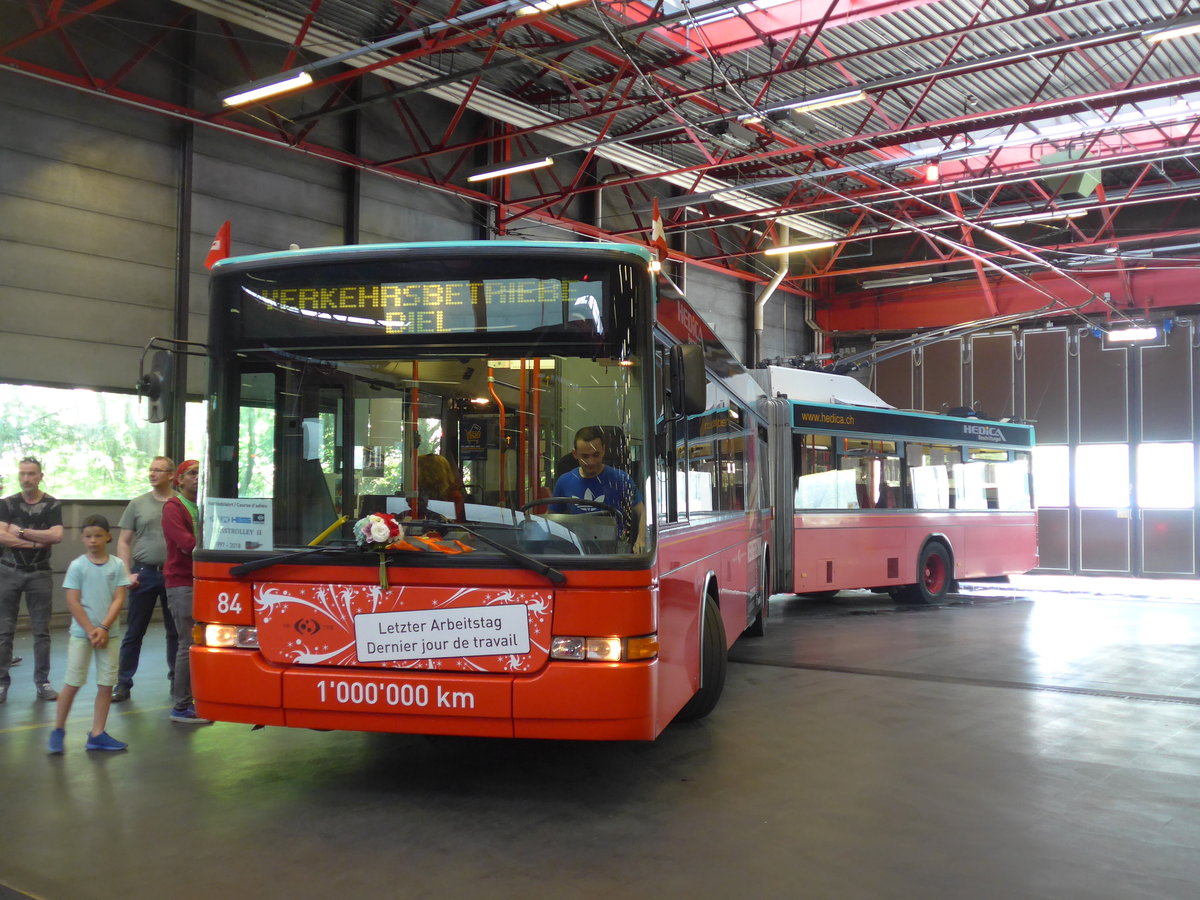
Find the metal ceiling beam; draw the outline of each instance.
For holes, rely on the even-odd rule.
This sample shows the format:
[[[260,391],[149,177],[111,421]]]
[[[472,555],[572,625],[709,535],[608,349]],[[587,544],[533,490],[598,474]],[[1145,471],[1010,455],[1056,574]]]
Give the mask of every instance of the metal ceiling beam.
[[[862,89],[872,92],[919,84],[931,85],[934,81],[960,74],[982,71],[1035,58],[1052,56],[1081,48],[1139,39],[1143,30],[1155,23],[1148,23],[1139,26],[1047,43],[1037,46],[988,57],[944,66],[936,70],[934,80],[928,72],[913,73],[862,85]],[[634,134],[612,136],[611,140],[633,142],[655,137],[661,138],[680,133],[682,126],[671,125]],[[677,102],[694,99],[723,88],[730,82],[721,81],[698,88],[675,89],[670,97]],[[461,74],[401,89],[406,93],[460,81],[469,76]],[[743,110],[716,112],[691,124],[699,128],[727,120],[729,116],[743,112]],[[937,34],[924,35],[920,40],[926,42],[941,39],[947,34],[964,35],[975,28],[961,28]],[[753,80],[762,81],[781,71],[791,71],[777,67],[775,71],[744,76],[738,80],[743,84]],[[618,110],[608,109],[591,114],[582,114],[571,119],[575,124],[586,121],[593,115],[609,115]],[[555,31],[553,23],[546,20],[540,26],[552,34],[562,35],[562,31]],[[978,24],[978,29],[994,27],[995,21]],[[1098,0],[1087,0],[1070,7],[1090,5]],[[726,7],[729,3],[714,3],[704,7]],[[527,130],[534,134],[545,126],[534,126]],[[798,145],[794,149],[805,153],[809,148]],[[594,46],[595,38],[585,42],[589,48]],[[787,143],[786,135],[776,135]],[[914,135],[903,140],[921,139]],[[806,67],[825,63],[821,60]],[[873,141],[876,146],[889,146]],[[391,162],[402,162],[401,157]],[[961,120],[948,120],[954,124]]]
[[[757,282],[763,279],[743,270],[771,232],[757,226],[759,213],[832,217],[849,226],[848,243],[888,236],[903,225],[920,235],[910,253],[931,253],[940,264],[973,255],[944,247],[928,229],[941,223],[920,208],[943,209],[950,221],[992,215],[1021,195],[1053,209],[1061,202],[1038,181],[1056,169],[991,160],[984,174],[950,178],[939,186],[895,185],[888,170],[910,161],[888,157],[903,143],[969,135],[980,128],[1004,128],[1077,112],[1114,108],[1200,88],[1200,73],[1135,85],[1163,50],[1143,47],[1139,38],[1149,23],[1104,28],[999,54],[954,60],[982,43],[968,37],[1041,19],[1051,28],[1071,25],[1061,14],[1101,8],[1104,0],[1041,4],[1033,11],[985,21],[981,5],[974,21],[863,48],[835,53],[821,43],[837,4],[815,5],[812,20],[761,33],[787,46],[759,71],[697,82],[707,63],[662,29],[688,12],[630,25],[623,6],[589,5],[578,15],[544,17],[524,32],[514,23],[421,37],[400,56],[381,46],[378,59],[360,60],[363,48],[329,31],[327,11],[342,0],[305,0],[285,19],[249,0],[180,0],[184,4],[279,38],[287,54],[285,66],[297,63],[305,43],[340,44],[360,69],[339,74],[326,82],[322,109],[288,119],[280,103],[273,131],[251,123],[206,123],[249,137],[480,201],[488,196],[452,184],[470,153],[495,141],[551,140],[564,145],[563,156],[582,164],[557,183],[514,196],[511,182],[491,198],[502,224],[528,218],[597,238],[614,233],[566,218],[566,208],[598,188],[588,165],[593,155],[605,156],[623,177],[605,182],[635,202],[663,181],[702,195],[688,202],[721,203],[731,214],[690,221],[677,214],[672,231],[710,230],[713,249],[694,254],[695,264]],[[755,128],[750,152],[735,151],[723,138],[696,130],[743,113],[736,89],[752,86],[751,108],[778,106],[776,79],[802,73],[851,84],[861,56],[931,42],[949,44],[936,71],[904,72],[866,85],[879,107],[862,119],[872,130],[812,141],[771,122]],[[337,98],[346,84],[371,72],[404,85],[377,97],[391,102],[417,150],[392,160],[369,160],[312,142],[312,129],[323,117],[362,107]],[[113,75],[87,71],[97,58],[82,41],[64,41],[78,72],[55,72],[24,57],[38,42],[63,38],[89,14],[116,2],[98,0],[69,15],[48,16],[0,52],[3,65],[101,95],[101,87],[147,108],[172,106],[120,88],[151,50],[155,37],[145,41]],[[952,79],[966,91],[974,79],[1039,59],[1055,65],[1074,56],[1090,69],[1089,89],[1070,97],[1038,95],[1050,89],[1048,77],[1016,99],[1026,102],[954,116],[934,88]],[[1062,167],[1063,172],[1165,160],[1200,156],[1191,139],[1161,130],[1155,148],[1089,158]],[[1092,240],[1111,240],[1117,210],[1182,196],[1177,185],[1147,193],[1150,168],[1143,168],[1132,188],[1103,192],[1104,219]],[[438,134],[410,115],[399,98],[422,91],[459,106]],[[456,122],[469,109],[516,126],[499,137],[452,143]],[[1098,48],[1131,42],[1138,56],[1106,82],[1087,57]],[[569,114],[560,118],[540,107],[508,98],[493,76],[519,67],[529,82],[518,89],[526,99],[563,103]],[[467,47],[495,61],[451,77],[425,64]],[[651,83],[670,111],[684,110],[687,122],[648,126],[657,111],[636,94]],[[812,277],[822,280],[859,271],[841,251],[829,268]],[[562,70],[582,53],[596,62],[586,74]],[[203,112],[175,106],[169,114],[203,124]],[[611,44],[598,16],[607,16],[622,36]],[[898,106],[893,93],[914,87],[920,94]],[[739,0],[720,0],[691,11],[733,7]],[[538,32],[551,43],[505,40]],[[455,2],[443,10],[441,24],[452,21],[460,8]],[[978,240],[965,231],[959,241],[978,254]],[[991,194],[972,209],[967,190]],[[713,186],[733,195],[736,207],[713,195]],[[884,157],[875,163],[858,165],[867,153]],[[656,44],[650,51],[633,43],[640,37]],[[848,175],[867,186],[837,184]],[[411,21],[392,24],[411,33]],[[488,19],[482,6],[469,15]],[[630,115],[641,104],[646,118]],[[896,127],[880,114],[886,107]]]

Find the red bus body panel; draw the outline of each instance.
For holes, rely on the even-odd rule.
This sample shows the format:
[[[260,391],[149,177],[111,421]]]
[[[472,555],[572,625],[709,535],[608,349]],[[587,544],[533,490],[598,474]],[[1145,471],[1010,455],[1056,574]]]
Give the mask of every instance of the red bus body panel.
[[[193,689],[198,715],[219,720],[296,727],[478,736],[629,740],[653,740],[694,692],[687,678],[676,674],[666,692],[658,676],[664,667],[681,666],[690,657],[679,639],[667,638],[662,645],[673,664],[658,659],[610,663],[547,660],[552,625],[553,634],[631,637],[659,633],[659,592],[647,571],[569,572],[567,586],[552,586],[540,576],[513,570],[471,570],[471,586],[464,585],[464,570],[391,568],[391,591],[378,590],[379,569],[281,565],[256,573],[260,581],[230,577],[228,564],[198,562],[193,614],[197,622],[257,626],[261,649],[192,647]],[[530,611],[530,652],[518,658],[501,655],[390,663],[358,661],[352,635],[340,626],[363,613],[474,606],[472,595],[515,595]],[[332,623],[317,594],[346,605],[343,623]],[[313,663],[314,653],[324,652],[318,638],[331,644],[327,659]],[[378,605],[366,608],[372,595]]]
[[[919,552],[929,537],[938,536],[948,544],[954,561],[954,579],[1026,572],[1038,565],[1036,514],[1032,511],[1010,512],[973,512],[810,511],[795,513],[794,577],[796,593],[898,585],[913,583]]]
[[[219,720],[307,728],[504,737],[597,740],[651,740],[657,736],[698,689],[704,591],[715,584],[729,646],[747,626],[749,600],[760,588],[764,530],[771,526],[767,513],[722,515],[663,527],[656,574],[649,570],[566,571],[567,584],[555,586],[529,571],[504,569],[389,568],[390,591],[379,590],[379,568],[282,564],[240,579],[229,576],[230,563],[197,562],[194,601],[196,622],[258,627],[259,650],[192,647],[193,687],[198,715]],[[354,617],[368,613],[480,606],[502,595],[530,608],[530,652],[521,657],[489,656],[383,663],[358,660],[353,640]],[[547,653],[552,635],[631,636],[657,635],[661,646],[656,659],[609,663],[548,660]]]

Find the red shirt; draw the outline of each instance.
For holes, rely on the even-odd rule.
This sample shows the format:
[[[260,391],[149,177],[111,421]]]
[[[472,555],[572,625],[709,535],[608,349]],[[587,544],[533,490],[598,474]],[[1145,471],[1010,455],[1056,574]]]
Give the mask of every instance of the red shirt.
[[[192,553],[196,546],[196,538],[191,515],[178,497],[173,496],[164,503],[162,515],[162,527],[167,549],[163,570],[165,587],[191,587],[193,582],[193,570]]]

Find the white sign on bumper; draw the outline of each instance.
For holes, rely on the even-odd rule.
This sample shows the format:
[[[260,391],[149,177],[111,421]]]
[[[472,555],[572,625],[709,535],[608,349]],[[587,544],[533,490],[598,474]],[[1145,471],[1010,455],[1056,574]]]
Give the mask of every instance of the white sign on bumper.
[[[376,662],[442,658],[522,654],[529,652],[529,627],[526,607],[521,604],[483,607],[469,607],[362,614],[355,616],[356,655],[360,662]]]

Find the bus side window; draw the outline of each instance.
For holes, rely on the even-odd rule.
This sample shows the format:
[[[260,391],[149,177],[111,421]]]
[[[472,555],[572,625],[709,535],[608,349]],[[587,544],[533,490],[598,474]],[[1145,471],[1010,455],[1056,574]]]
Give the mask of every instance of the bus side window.
[[[853,472],[834,468],[833,444],[834,440],[830,435],[795,433],[793,437],[793,453],[795,478],[794,493],[794,508],[799,509],[838,509],[853,508],[857,506]]]
[[[873,508],[875,504],[870,465],[872,461],[868,458],[859,458],[855,460],[847,460],[847,467],[855,470],[855,485],[858,507],[865,509]]]
[[[889,509],[903,508],[904,504],[903,490],[902,463],[893,443],[888,450],[887,454],[881,458],[881,471],[880,506]]]
[[[886,440],[870,440],[855,438],[844,438],[844,453],[839,459],[840,468],[854,472],[855,491],[859,508],[867,509],[886,508],[898,508],[901,497],[901,467],[895,441]]]

